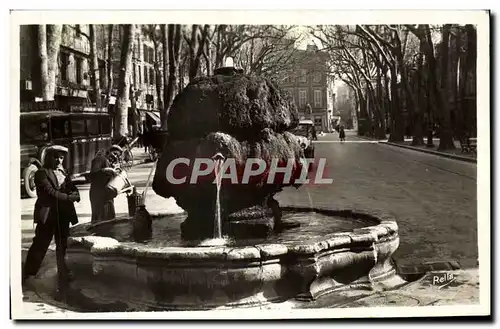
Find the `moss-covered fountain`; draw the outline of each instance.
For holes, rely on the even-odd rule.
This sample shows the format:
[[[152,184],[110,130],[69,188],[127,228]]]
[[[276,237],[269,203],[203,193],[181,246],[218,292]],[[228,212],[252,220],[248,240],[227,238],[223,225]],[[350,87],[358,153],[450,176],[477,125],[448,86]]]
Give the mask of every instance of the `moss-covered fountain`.
[[[70,238],[68,262],[81,284],[102,285],[104,292],[98,298],[110,301],[120,301],[135,309],[185,310],[242,307],[294,301],[306,302],[336,291],[356,287],[372,288],[376,286],[391,287],[402,283],[397,277],[390,258],[399,245],[398,228],[394,219],[382,214],[370,214],[347,209],[324,209],[281,207],[273,196],[284,188],[300,187],[300,176],[304,171],[304,152],[297,138],[290,132],[298,123],[298,112],[293,102],[273,81],[262,77],[244,75],[231,68],[222,68],[214,76],[196,78],[176,97],[168,115],[168,136],[156,169],[152,186],[155,193],[166,198],[173,197],[187,213],[153,218],[151,239],[137,243],[132,239],[133,219],[117,220],[88,227],[91,234],[81,234]],[[268,181],[268,175],[256,175],[246,183],[235,182],[223,176],[227,159],[232,159],[239,177],[248,159],[260,159],[267,164],[290,162],[290,180],[278,177]],[[194,184],[189,184],[195,159],[213,159],[215,169]],[[189,164],[174,172],[177,177],[186,176],[186,181],[180,184],[172,181],[168,173],[168,165],[180,158],[189,159]]]

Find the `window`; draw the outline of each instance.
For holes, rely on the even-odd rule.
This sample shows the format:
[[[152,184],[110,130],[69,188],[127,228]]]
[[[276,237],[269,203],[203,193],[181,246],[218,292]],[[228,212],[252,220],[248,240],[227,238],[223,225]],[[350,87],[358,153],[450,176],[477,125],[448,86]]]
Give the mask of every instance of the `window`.
[[[76,67],[76,82],[77,84],[81,84],[82,82],[82,62],[83,62],[81,58],[76,57],[75,59]]]
[[[60,117],[58,118],[52,118],[51,121],[52,138],[54,139],[58,139],[70,137],[69,124],[68,118]]]
[[[37,120],[22,120],[20,127],[20,140],[21,144],[26,144],[31,143],[35,141],[40,141],[47,140],[48,136],[48,126],[47,122],[43,121],[41,122]]]
[[[322,76],[320,72],[315,72],[313,80],[316,84],[317,83],[321,82],[322,78]]]
[[[137,82],[137,73],[136,75],[137,66],[134,62],[133,64],[133,85],[135,86]]]
[[[314,103],[315,107],[321,107],[322,105],[322,91],[320,89],[316,89],[315,91],[314,89]]]
[[[144,68],[144,81],[147,85],[149,83],[148,74],[148,69],[145,65]]]
[[[155,84],[155,72],[153,68],[150,68],[150,82],[151,84]]]
[[[68,81],[68,73],[67,69],[69,64],[69,54],[62,52],[60,54],[61,63],[60,70],[60,78],[62,82],[64,82]]]
[[[149,48],[149,63],[153,64],[154,62],[154,50],[153,48]]]
[[[139,67],[138,72],[139,72],[138,79],[138,84],[141,85],[143,81],[142,78],[142,68],[139,64],[138,67]]]
[[[322,124],[322,118],[320,117],[315,117],[314,122],[315,126],[321,126]]]
[[[307,101],[307,91],[303,89],[301,90],[299,90],[299,107],[304,107]]]
[[[102,135],[109,135],[111,132],[111,125],[110,118],[108,117],[103,117],[99,119],[100,125],[100,131]]]
[[[302,83],[307,82],[307,71],[305,69],[301,69],[300,72],[300,76],[299,81]]]
[[[87,119],[87,127],[88,135],[91,136],[98,136],[99,134],[99,121],[95,119]]]
[[[103,60],[99,60],[99,80],[101,88],[102,90],[106,84],[106,68],[105,61]]]
[[[72,119],[71,122],[71,131],[72,137],[85,137],[86,135],[86,124],[85,120],[81,119]]]

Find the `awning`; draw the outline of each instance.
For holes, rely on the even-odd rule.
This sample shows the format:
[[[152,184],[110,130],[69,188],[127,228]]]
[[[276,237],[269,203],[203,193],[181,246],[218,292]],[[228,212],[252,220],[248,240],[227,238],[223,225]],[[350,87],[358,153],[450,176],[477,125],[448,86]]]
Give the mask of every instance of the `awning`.
[[[154,124],[152,125],[156,125],[161,126],[161,122],[159,114],[155,112],[146,111],[146,120],[151,120]]]

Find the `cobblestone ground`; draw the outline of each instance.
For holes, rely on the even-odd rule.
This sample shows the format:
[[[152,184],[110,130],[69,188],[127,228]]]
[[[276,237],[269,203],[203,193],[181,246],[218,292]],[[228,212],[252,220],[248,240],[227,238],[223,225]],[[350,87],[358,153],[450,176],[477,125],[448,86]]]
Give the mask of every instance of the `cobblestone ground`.
[[[376,143],[357,138],[352,133],[347,136],[347,143],[340,143],[336,134],[328,134],[316,143],[316,157],[326,157],[325,176],[333,178],[332,185],[313,185],[303,186],[296,190],[293,188],[284,190],[278,197],[281,205],[299,205],[323,207],[348,208],[386,212],[397,218],[400,234],[400,245],[395,255],[396,260],[402,264],[418,264],[429,261],[457,260],[463,268],[474,268],[478,266],[477,231],[476,164],[459,161],[438,156]]]

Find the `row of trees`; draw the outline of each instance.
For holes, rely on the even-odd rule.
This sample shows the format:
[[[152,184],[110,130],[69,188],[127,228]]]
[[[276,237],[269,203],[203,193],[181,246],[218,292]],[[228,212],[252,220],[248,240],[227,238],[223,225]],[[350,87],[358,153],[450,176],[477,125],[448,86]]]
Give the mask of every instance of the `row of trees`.
[[[454,148],[453,138],[461,139],[475,134],[476,109],[475,105],[476,61],[476,30],[474,26],[448,24],[439,26],[422,24],[420,25],[366,25],[344,26],[316,26],[310,28],[310,33],[321,41],[325,50],[329,52],[331,61],[331,74],[343,81],[354,90],[356,98],[356,107],[360,109],[358,122],[365,122],[364,131],[376,137],[385,138],[387,132],[391,133],[388,140],[395,142],[402,142],[405,135],[413,136],[412,145],[424,145],[424,135],[427,135],[427,144],[431,145],[435,128],[440,139],[438,148],[442,150]]]
[[[258,25],[190,25],[164,24],[134,25],[130,24],[98,26],[90,24],[87,33],[77,25],[64,27],[78,30],[79,34],[86,38],[90,43],[89,66],[90,85],[93,91],[93,101],[98,108],[108,103],[101,104],[101,94],[105,94],[108,102],[113,92],[113,86],[117,87],[115,126],[114,132],[116,136],[125,136],[128,132],[128,108],[129,100],[134,101],[134,95],[131,95],[131,81],[134,44],[140,34],[153,41],[154,50],[154,69],[157,98],[162,122],[166,124],[166,116],[176,94],[190,81],[200,74],[207,75],[213,74],[215,68],[223,66],[226,58],[230,56],[235,58],[235,63],[247,73],[253,73],[280,78],[280,74],[293,69],[296,48],[295,44],[301,36],[294,33],[294,26]],[[57,65],[63,25],[38,25],[38,47],[41,60],[41,80],[43,100],[53,100],[55,95]],[[105,61],[106,85],[101,85],[99,74],[99,54]],[[113,68],[114,59],[120,57],[119,68]],[[98,38],[98,31],[105,31],[106,37]],[[114,71],[119,73],[114,76]]]

